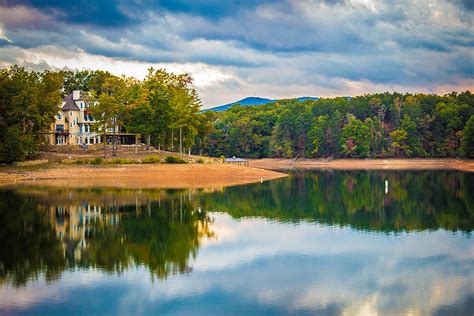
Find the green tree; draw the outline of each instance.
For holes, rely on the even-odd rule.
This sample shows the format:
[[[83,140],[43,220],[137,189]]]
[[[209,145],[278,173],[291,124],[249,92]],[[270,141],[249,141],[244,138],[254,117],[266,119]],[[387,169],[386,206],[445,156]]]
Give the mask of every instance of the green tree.
[[[308,136],[312,143],[313,147],[312,153],[316,156],[325,156],[329,154],[329,148],[328,141],[327,132],[329,128],[329,117],[326,115],[320,116],[315,119],[311,125]]]
[[[127,113],[127,118],[126,127],[128,131],[142,134],[146,140],[146,149],[149,150],[151,145],[151,134],[155,131],[154,120],[154,113],[152,108],[146,96],[146,90],[142,90],[140,86],[140,91],[137,92],[138,94],[132,105],[129,109]]]
[[[370,131],[368,127],[360,120],[356,118],[352,115],[348,114],[347,118],[348,122],[344,126],[342,130],[341,145],[341,155],[348,157],[357,157],[364,158],[369,156],[370,150]]]
[[[125,78],[111,77],[106,79],[102,86],[102,93],[99,95],[91,108],[91,112],[94,117],[96,122],[94,128],[103,134],[104,139],[103,144],[105,158],[107,155],[107,132],[112,133],[112,156],[117,156],[118,136],[120,129],[124,124],[124,119],[126,108],[128,94],[127,93],[127,84]]]
[[[17,66],[13,66],[9,68],[0,70],[0,162],[5,162],[10,163],[14,161],[21,160],[34,156],[45,141],[45,136],[49,131],[54,120],[54,116],[58,110],[58,105],[61,99],[60,94],[62,79],[60,74],[53,72],[46,71],[42,72],[29,72],[22,68]]]
[[[174,113],[175,121],[169,125],[170,127],[179,131],[179,151],[180,155],[183,155],[183,145],[189,147],[194,143],[194,139],[197,134],[197,127],[198,123],[197,116],[200,106],[200,102],[194,90],[189,90],[183,86],[179,86],[172,89],[172,94],[170,102],[171,108]],[[184,144],[183,137],[187,140]],[[187,135],[183,135],[185,131],[187,131]]]
[[[469,119],[466,124],[463,132],[462,145],[462,153],[464,157],[470,158],[474,158],[474,115],[472,115]]]
[[[390,145],[391,153],[395,156],[405,156],[410,154],[409,148],[407,144],[407,131],[406,131],[402,129],[398,129],[400,130],[395,130],[391,132],[390,133],[390,137],[392,141]]]

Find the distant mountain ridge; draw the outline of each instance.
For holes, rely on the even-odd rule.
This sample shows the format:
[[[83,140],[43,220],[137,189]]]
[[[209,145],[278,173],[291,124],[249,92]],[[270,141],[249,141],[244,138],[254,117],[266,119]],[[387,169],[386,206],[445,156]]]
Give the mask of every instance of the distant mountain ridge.
[[[247,97],[243,99],[238,101],[223,105],[218,106],[211,108],[203,110],[206,111],[216,111],[214,112],[224,111],[228,109],[234,105],[239,104],[242,106],[253,106],[266,104],[271,103],[273,103],[280,100],[278,100],[258,97]],[[318,98],[317,97],[313,97],[305,96],[306,97],[290,98],[302,102],[308,100],[318,100]]]

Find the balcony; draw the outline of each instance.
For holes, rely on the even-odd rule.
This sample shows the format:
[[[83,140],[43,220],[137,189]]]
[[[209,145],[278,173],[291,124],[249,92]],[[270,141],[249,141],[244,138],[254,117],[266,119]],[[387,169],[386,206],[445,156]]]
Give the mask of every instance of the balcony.
[[[56,125],[55,132],[54,130],[55,135],[61,135],[65,136],[69,135],[69,131],[64,129],[64,126],[62,125]]]

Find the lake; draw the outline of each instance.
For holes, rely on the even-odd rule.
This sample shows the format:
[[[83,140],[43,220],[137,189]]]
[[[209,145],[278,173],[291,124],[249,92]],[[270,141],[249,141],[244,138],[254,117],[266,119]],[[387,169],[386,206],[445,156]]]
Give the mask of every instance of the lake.
[[[16,187],[0,190],[0,314],[211,314],[302,314],[347,315],[393,314],[474,315],[474,307],[474,174],[451,171],[370,172],[358,171],[290,171],[290,177],[262,183],[211,190],[140,190],[93,188],[80,190],[42,187]]]

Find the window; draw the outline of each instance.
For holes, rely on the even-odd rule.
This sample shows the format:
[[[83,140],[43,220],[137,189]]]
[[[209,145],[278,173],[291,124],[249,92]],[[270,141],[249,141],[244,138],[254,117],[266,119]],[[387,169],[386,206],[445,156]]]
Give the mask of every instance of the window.
[[[58,119],[61,120],[62,116],[60,112],[58,115]]]
[[[70,110],[70,116],[74,115],[73,114],[72,110],[71,112]]]
[[[56,127],[56,132],[64,132],[64,125],[62,124],[57,124]]]

